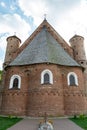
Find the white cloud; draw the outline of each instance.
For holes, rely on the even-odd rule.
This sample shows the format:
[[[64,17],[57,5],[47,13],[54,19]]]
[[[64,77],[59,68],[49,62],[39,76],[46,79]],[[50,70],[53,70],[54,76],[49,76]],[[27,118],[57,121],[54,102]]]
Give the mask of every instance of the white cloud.
[[[76,34],[79,35],[83,36],[85,39],[84,43],[85,42],[84,46],[85,44],[85,51],[86,49],[87,50],[87,47],[86,42],[87,44],[87,16],[86,18],[87,14],[87,2],[85,0],[81,0],[81,3],[77,6],[79,7],[73,7],[72,10],[71,10],[61,17],[61,19],[60,24],[61,22],[60,27],[61,28],[65,31],[62,31],[60,28],[60,31],[62,35],[63,36],[64,36],[67,41],[74,35]],[[87,56],[87,51],[86,54]]]
[[[46,4],[46,1],[44,0],[36,0],[38,1],[34,0],[29,1],[31,0],[27,1],[28,0],[18,0],[20,8],[21,8],[26,16],[32,16],[34,20],[34,24],[37,25],[39,25],[42,20],[42,17],[45,17],[43,15],[48,12],[48,8]]]
[[[9,32],[9,35],[13,35],[15,31],[17,33],[17,37],[18,36],[23,39],[21,40],[24,40],[28,35],[29,30],[30,32],[30,25],[29,24],[24,21],[26,20],[24,20],[17,14],[9,15],[11,14],[7,14],[5,15],[0,15],[0,20],[1,18],[0,23],[0,33]]]
[[[48,0],[42,0],[44,1],[40,0],[35,1],[37,0],[28,0],[30,1],[24,0],[18,0],[18,2],[19,6],[26,16],[32,16],[34,20],[34,24],[38,26],[44,17],[44,14],[47,14],[48,21],[49,19],[51,22],[55,21],[54,24],[55,26],[55,22],[59,19],[60,19],[61,15],[66,13],[66,12],[70,10],[70,8],[71,8],[76,4],[78,3],[74,0],[74,1],[65,0],[67,1],[61,0],[50,0],[52,1]],[[68,6],[70,5],[71,7]],[[71,6],[70,4],[71,2]]]
[[[44,14],[47,14],[47,19],[48,21],[63,38],[68,42],[71,37],[75,34],[81,35],[85,37],[85,42],[87,42],[87,17],[86,19],[87,13],[87,1],[85,0],[75,0],[71,1],[67,0],[32,0],[26,1],[28,0],[18,0],[18,4],[20,8],[27,17],[31,16],[33,19],[33,26],[37,26],[41,23],[44,18]],[[30,29],[30,25],[23,20],[18,14],[14,14],[12,15],[6,14],[8,15],[0,15],[0,33],[9,32],[9,35],[13,35],[15,31],[17,35],[17,36],[22,39],[22,41],[26,40],[27,37]],[[87,46],[85,43],[85,47],[87,50]]]
[[[0,4],[2,7],[6,7],[6,4],[3,2],[0,3]]]
[[[4,15],[0,15],[0,20],[1,18],[0,23],[0,29],[1,29],[0,33],[9,32],[10,36],[11,35],[15,34],[13,33],[16,32],[18,36],[22,38],[24,40],[27,35],[28,37],[28,33],[30,30],[30,25],[27,23],[17,14],[9,15],[11,14],[8,14]]]
[[[0,41],[0,48],[3,52],[4,53],[3,57],[4,59],[6,45],[7,43],[6,42],[6,38],[9,36],[15,35],[14,34],[15,31],[17,35],[22,41],[23,43],[24,41],[29,35],[29,31],[31,31],[30,25],[17,14],[13,14],[13,15],[8,14],[2,15],[0,13],[0,36],[1,34]],[[1,62],[2,62],[3,62],[3,58],[2,61],[1,60],[0,63],[0,69],[2,65],[1,66]]]
[[[39,0],[34,0],[30,1],[24,0],[18,0],[20,8],[21,8],[25,15],[30,16],[32,16],[34,20],[34,24],[37,26],[39,25],[43,18],[42,17],[46,12],[47,16],[47,19],[56,30],[61,34],[64,39],[68,42],[71,37],[76,34],[83,36],[85,38],[85,43],[87,40],[87,8],[87,1],[85,0],[69,1],[67,0],[66,2],[59,0],[43,0],[45,1]],[[85,44],[85,49],[87,49],[87,47],[86,43]]]
[[[50,23],[56,28],[54,29],[58,28],[59,24],[62,27],[63,31],[67,33],[67,32],[70,33],[69,31],[72,31],[72,33],[76,32],[78,33],[79,31],[82,32],[82,29],[84,33],[84,30],[87,26],[87,17],[86,19],[87,13],[87,4],[86,0],[81,0],[77,3],[76,1],[70,2],[71,1],[67,0],[65,3],[64,0],[60,1],[62,0],[47,0],[41,1],[43,0],[36,0],[38,1],[34,0],[30,1],[30,0],[29,1],[25,0],[18,0],[19,4],[20,7],[26,16],[32,16],[34,20],[34,24],[38,26],[44,17],[45,12],[47,14],[47,18]],[[82,28],[83,26],[83,30]],[[71,6],[70,4],[71,3]]]

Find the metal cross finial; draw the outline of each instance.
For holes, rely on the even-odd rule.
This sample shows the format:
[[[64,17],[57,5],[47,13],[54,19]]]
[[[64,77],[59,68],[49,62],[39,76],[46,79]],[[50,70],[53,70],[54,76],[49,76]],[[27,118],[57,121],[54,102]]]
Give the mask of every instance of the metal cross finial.
[[[44,14],[44,20],[46,20],[46,18],[47,14]]]
[[[15,37],[16,36],[16,32],[14,32]]]

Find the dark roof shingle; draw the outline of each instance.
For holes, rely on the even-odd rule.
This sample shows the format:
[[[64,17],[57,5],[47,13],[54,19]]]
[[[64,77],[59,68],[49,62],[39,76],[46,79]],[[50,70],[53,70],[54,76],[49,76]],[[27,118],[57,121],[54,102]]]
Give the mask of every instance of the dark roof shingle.
[[[34,38],[22,52],[10,63],[10,66],[21,65],[26,65],[40,63],[50,63],[62,65],[71,66],[80,66],[74,59],[70,57],[70,56],[61,46],[53,37],[47,30],[46,27],[43,27],[42,29]]]

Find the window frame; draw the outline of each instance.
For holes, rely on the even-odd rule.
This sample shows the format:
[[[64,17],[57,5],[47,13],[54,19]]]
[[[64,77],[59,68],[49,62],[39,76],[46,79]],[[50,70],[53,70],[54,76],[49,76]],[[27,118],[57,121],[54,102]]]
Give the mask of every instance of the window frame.
[[[10,82],[9,89],[10,89],[14,88],[15,89],[20,89],[21,87],[21,77],[18,75],[14,75],[10,78]],[[13,87],[14,79],[17,78],[18,80],[18,88],[15,88]]]
[[[76,73],[72,72],[70,72],[69,74],[68,72],[67,78],[68,86],[78,86],[78,78]],[[70,76],[73,75],[75,79],[75,85],[71,85],[70,82]]]
[[[41,76],[41,84],[45,84],[46,84],[46,83],[44,83],[44,75],[47,73],[49,76],[49,83],[47,83],[48,84],[53,84],[53,75],[51,71],[47,69],[46,69],[42,71]]]

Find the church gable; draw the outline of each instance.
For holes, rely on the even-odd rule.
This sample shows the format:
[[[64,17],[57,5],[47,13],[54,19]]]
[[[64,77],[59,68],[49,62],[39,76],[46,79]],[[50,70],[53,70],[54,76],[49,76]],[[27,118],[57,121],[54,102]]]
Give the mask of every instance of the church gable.
[[[25,48],[27,47],[30,42],[34,39],[34,36],[35,38],[37,34],[41,31],[44,26],[46,26],[46,27],[48,31],[60,45],[69,53],[69,56],[70,54],[73,58],[73,50],[72,49],[67,43],[58,33],[59,32],[55,32],[57,31],[46,21],[48,20],[44,20],[38,27],[31,35],[28,39],[26,39],[24,43],[22,45],[17,51],[17,54],[21,53],[24,49]]]
[[[40,63],[50,63],[62,65],[73,66],[79,66],[79,64],[74,60],[73,60],[70,56],[61,46],[48,31],[46,26],[44,25],[42,29],[34,38],[26,47],[16,58],[13,62],[10,63],[10,66],[19,65],[26,65]]]

